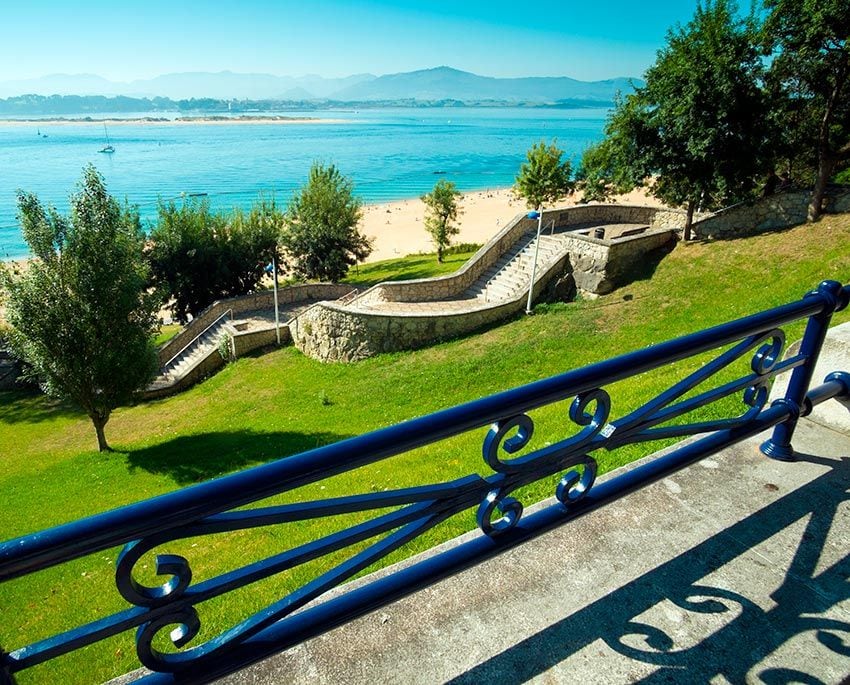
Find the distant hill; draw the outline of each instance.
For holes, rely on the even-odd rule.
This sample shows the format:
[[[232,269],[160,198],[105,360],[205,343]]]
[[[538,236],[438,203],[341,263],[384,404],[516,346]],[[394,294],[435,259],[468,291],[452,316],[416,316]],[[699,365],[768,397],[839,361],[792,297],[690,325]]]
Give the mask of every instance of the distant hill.
[[[0,81],[0,97],[8,97],[29,94],[50,95],[54,94],[67,95],[116,95],[120,94],[115,88],[117,84],[94,74],[52,74],[35,79]]]
[[[137,80],[127,83],[109,81],[98,76],[83,74],[76,75],[56,74],[35,79],[0,82],[0,97],[12,97],[29,94],[44,95],[90,95],[140,97],[163,97],[175,99],[202,98],[231,99],[281,99],[285,93],[300,88],[312,99],[323,99],[335,91],[377,78],[370,74],[361,74],[340,78],[327,79],[316,75],[297,77],[283,76],[261,73],[238,73],[223,71],[214,73],[204,72],[171,73],[144,80]]]
[[[631,92],[633,82],[627,78],[619,78],[600,81],[586,82],[566,77],[497,78],[481,76],[447,67],[438,68],[387,75],[353,85],[332,94],[331,99],[344,101],[351,100],[363,101],[413,98],[418,100],[507,101],[531,103],[556,103],[563,100],[584,100],[602,102],[612,102],[617,92]]]
[[[617,91],[628,92],[632,87],[630,78],[622,78],[588,82],[565,77],[498,78],[482,76],[448,67],[385,75],[358,74],[343,78],[325,78],[314,75],[294,77],[263,73],[205,72],[173,73],[127,83],[113,82],[91,74],[55,74],[35,79],[0,82],[0,99],[27,95],[100,96],[145,98],[243,100],[370,102],[393,102],[397,101],[482,103],[486,102],[540,104],[576,103],[601,104],[611,103]]]

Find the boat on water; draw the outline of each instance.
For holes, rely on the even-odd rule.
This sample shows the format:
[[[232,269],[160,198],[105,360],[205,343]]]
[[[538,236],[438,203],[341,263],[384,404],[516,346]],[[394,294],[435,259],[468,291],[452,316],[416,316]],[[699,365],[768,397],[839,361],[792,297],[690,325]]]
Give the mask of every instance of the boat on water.
[[[115,148],[111,144],[109,138],[107,129],[104,123],[104,129],[106,141],[106,145],[97,152],[102,153],[110,153],[110,154],[115,152]]]

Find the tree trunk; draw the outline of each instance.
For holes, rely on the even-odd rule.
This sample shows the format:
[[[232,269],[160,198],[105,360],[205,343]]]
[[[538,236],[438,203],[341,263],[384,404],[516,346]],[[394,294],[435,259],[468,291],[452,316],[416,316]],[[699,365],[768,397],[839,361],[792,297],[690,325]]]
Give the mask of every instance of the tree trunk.
[[[846,53],[839,69],[835,76],[835,80],[826,105],[820,124],[818,138],[818,170],[807,215],[808,222],[816,221],[822,215],[823,200],[827,184],[838,160],[837,156],[831,152],[829,135],[837,103],[847,77],[848,59]]]
[[[823,202],[826,189],[829,179],[835,166],[829,155],[822,153],[819,156],[818,171],[808,209],[807,218],[808,222],[813,222],[820,218],[823,208]]]
[[[688,203],[687,208],[686,221],[683,230],[683,241],[690,241],[692,236],[691,233],[694,213],[696,204],[695,200],[691,199]]]
[[[105,435],[104,429],[109,417],[109,413],[105,416],[95,415],[89,415],[95,428],[98,442],[98,448],[100,452],[110,452],[114,450],[108,445]]]
[[[437,249],[437,253],[438,263],[442,263],[443,261],[443,246],[438,244]]]

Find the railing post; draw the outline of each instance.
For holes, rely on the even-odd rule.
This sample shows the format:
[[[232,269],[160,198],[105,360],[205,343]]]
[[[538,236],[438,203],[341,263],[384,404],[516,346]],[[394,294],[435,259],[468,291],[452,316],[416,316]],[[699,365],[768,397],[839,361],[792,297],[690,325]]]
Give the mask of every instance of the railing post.
[[[785,397],[774,401],[774,404],[783,403],[790,409],[791,414],[787,420],[775,427],[772,437],[761,445],[761,452],[771,458],[783,461],[795,461],[795,456],[791,441],[804,404],[804,399],[810,385],[814,371],[829,325],[833,313],[844,308],[848,303],[842,299],[842,285],[836,281],[826,280],[821,282],[817,289],[807,294],[806,297],[818,297],[824,299],[826,306],[823,311],[809,319],[801,344],[799,353],[807,358],[805,364],[794,369],[790,377]]]
[[[16,681],[4,664],[6,660],[7,653],[0,646],[0,685],[16,685]]]

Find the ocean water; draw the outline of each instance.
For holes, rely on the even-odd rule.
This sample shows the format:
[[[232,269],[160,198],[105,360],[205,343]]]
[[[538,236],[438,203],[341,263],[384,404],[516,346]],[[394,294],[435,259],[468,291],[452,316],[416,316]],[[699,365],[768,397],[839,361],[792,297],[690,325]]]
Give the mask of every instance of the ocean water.
[[[443,108],[281,113],[287,116],[305,116],[334,119],[337,123],[274,124],[132,124],[110,125],[108,132],[115,154],[98,154],[105,143],[102,125],[0,122],[0,259],[18,258],[28,254],[16,217],[16,190],[31,191],[63,213],[68,210],[68,199],[85,165],[92,162],[103,175],[111,194],[138,206],[144,222],[155,221],[157,201],[178,198],[183,194],[205,194],[214,208],[248,207],[261,193],[284,204],[305,180],[310,165],[314,160],[335,164],[354,181],[355,192],[367,203],[412,198],[430,190],[439,178],[451,180],[462,190],[477,190],[511,185],[529,146],[542,139],[554,139],[574,162],[589,144],[600,139],[607,111],[601,109]],[[141,112],[134,116],[164,116]],[[106,118],[108,114],[87,116]]]

